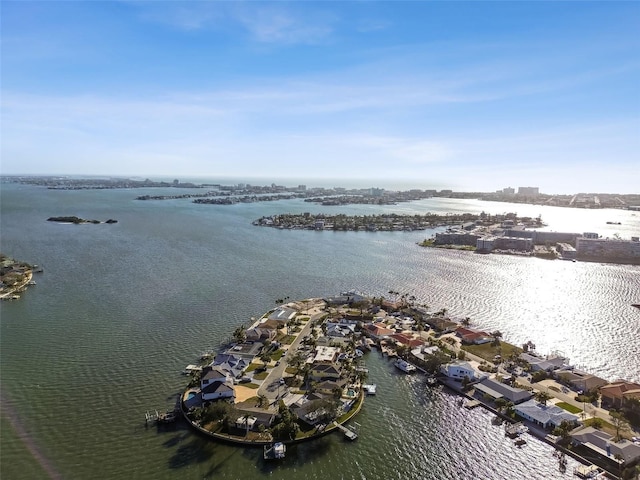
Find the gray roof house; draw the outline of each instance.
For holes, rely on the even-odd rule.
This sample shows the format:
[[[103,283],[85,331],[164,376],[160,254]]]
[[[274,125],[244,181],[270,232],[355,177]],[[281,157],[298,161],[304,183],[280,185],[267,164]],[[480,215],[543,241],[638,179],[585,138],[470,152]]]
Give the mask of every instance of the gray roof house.
[[[606,433],[591,427],[586,427],[572,434],[573,442],[576,445],[581,445],[591,450],[604,457],[608,457],[614,459],[616,454],[622,456],[627,463],[640,459],[640,446],[628,440],[623,440],[619,442],[615,442],[613,437]]]
[[[534,400],[529,400],[514,407],[516,413],[522,417],[544,428],[551,427],[558,427],[563,421],[567,421],[571,423],[578,423],[578,416],[570,413],[563,409],[554,405],[543,405]]]
[[[501,396],[493,398],[503,398],[515,404],[519,404],[533,398],[533,393],[529,391],[513,387],[497,381],[487,377],[474,387],[492,396],[494,396],[491,392],[483,390],[483,387],[487,388],[500,395]]]
[[[211,365],[225,371],[230,373],[235,378],[241,377],[243,372],[249,365],[251,361],[242,357],[230,354],[223,353],[217,355]]]

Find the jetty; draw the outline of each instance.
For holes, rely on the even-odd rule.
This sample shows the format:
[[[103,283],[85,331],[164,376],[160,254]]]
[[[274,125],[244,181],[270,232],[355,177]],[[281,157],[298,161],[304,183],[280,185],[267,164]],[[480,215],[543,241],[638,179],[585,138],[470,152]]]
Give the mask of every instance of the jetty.
[[[592,464],[588,466],[582,465],[578,466],[574,468],[574,475],[584,479],[596,478],[602,472],[597,466]]]
[[[162,424],[167,424],[172,423],[176,421],[178,417],[178,411],[175,409],[171,410],[168,410],[164,412],[158,412],[158,410],[148,410],[145,414],[145,419],[147,425],[151,423]]]
[[[521,422],[513,424],[507,424],[505,427],[505,435],[511,438],[517,437],[527,432],[528,428]]]
[[[157,421],[159,417],[159,412],[156,410],[150,410],[145,413],[145,417],[146,421],[147,424],[152,423]]]
[[[478,400],[469,400],[464,403],[464,407],[467,409],[472,409],[480,405],[482,403]]]
[[[357,439],[358,435],[355,431],[348,428],[347,427],[336,422],[333,422],[334,426],[338,429],[343,432],[344,435],[347,439],[352,441]]]

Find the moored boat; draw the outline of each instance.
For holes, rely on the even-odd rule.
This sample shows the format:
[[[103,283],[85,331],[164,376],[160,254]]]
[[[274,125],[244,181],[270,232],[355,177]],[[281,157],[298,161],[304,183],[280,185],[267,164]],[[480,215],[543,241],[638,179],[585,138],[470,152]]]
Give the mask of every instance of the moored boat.
[[[270,460],[281,459],[285,457],[286,447],[284,443],[280,442],[277,442],[270,445],[269,446],[265,445],[263,455],[265,460]]]
[[[415,366],[408,362],[400,358],[398,358],[394,363],[395,366],[402,371],[406,373],[410,373],[415,372],[417,368]]]
[[[377,385],[375,384],[364,384],[362,387],[367,395],[375,395],[376,393]]]

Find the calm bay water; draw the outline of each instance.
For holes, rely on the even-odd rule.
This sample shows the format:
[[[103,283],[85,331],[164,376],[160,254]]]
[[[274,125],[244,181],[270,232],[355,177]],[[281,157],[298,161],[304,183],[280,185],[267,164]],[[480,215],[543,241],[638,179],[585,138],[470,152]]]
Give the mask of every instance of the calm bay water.
[[[532,440],[522,449],[515,448],[482,410],[464,411],[446,391],[427,392],[421,377],[399,376],[385,359],[369,354],[370,380],[380,386],[378,396],[368,399],[359,418],[361,437],[348,445],[337,434],[291,448],[283,464],[264,465],[260,450],[239,449],[210,442],[185,428],[163,431],[144,427],[144,411],[169,406],[186,380],[178,373],[203,351],[224,341],[235,327],[273,307],[274,299],[287,296],[293,299],[323,296],[354,288],[377,296],[392,290],[414,295],[434,309],[448,308],[452,315],[470,316],[476,326],[500,330],[513,344],[533,340],[542,354],[559,349],[584,368],[610,379],[622,377],[640,382],[640,312],[629,305],[640,302],[640,266],[554,261],[419,248],[416,243],[433,232],[325,232],[285,231],[251,226],[252,219],[281,212],[407,213],[484,211],[492,213],[515,211],[521,215],[542,216],[552,231],[595,231],[605,236],[640,235],[640,216],[617,210],[590,211],[463,200],[432,199],[386,207],[356,206],[326,208],[296,200],[228,206],[196,205],[187,200],[134,201],[142,193],[163,193],[158,190],[53,191],[29,186],[4,184],[1,193],[1,252],[19,259],[43,265],[45,270],[20,301],[0,304],[2,405],[0,477],[12,479],[50,478],[81,479],[212,478],[477,479],[571,478],[571,467],[561,475],[548,446]],[[56,214],[120,221],[113,225],[62,225],[45,221]]]

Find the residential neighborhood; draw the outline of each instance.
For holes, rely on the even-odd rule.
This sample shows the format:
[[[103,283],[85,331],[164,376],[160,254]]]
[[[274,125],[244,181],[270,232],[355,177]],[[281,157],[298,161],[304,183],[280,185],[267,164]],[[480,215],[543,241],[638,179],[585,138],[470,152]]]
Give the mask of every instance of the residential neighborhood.
[[[344,425],[363,407],[367,393],[375,393],[375,385],[365,384],[368,370],[363,356],[372,349],[388,359],[397,359],[393,364],[405,374],[419,371],[468,398],[466,407],[483,406],[496,414],[496,422],[506,422],[505,430],[520,445],[527,443],[521,433],[528,432],[604,471],[631,472],[640,461],[640,438],[633,434],[640,418],[640,385],[622,380],[611,382],[573,367],[562,351],[540,355],[531,341],[519,347],[503,341],[500,331],[488,332],[473,327],[469,318],[451,318],[444,309],[433,313],[409,296],[390,291],[391,299],[370,297],[354,292],[345,292],[339,295],[284,303],[284,299],[250,325],[237,327],[232,342],[214,355],[204,355],[200,366],[191,365],[186,369],[192,380],[182,396],[182,411],[193,426],[219,439],[241,443],[294,442],[340,429],[351,438],[357,438],[357,434]]]

